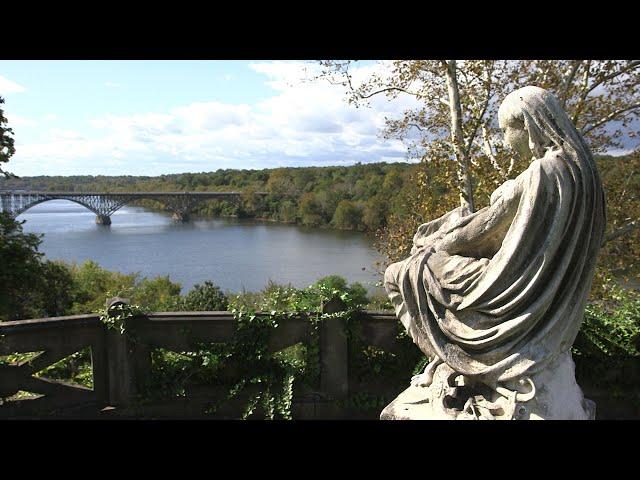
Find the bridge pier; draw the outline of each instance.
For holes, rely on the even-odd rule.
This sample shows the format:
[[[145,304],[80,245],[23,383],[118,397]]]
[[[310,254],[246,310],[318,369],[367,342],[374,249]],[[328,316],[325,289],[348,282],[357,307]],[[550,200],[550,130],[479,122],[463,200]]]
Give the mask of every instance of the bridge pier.
[[[179,222],[188,222],[190,219],[189,213],[185,212],[174,212],[172,216],[172,219]]]
[[[111,220],[110,216],[106,215],[97,215],[95,221],[96,224],[103,225],[111,225]]]

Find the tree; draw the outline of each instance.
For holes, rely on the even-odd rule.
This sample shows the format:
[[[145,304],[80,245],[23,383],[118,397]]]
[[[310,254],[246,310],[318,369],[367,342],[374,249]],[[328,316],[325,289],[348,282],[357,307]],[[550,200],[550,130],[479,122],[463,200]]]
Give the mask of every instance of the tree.
[[[420,158],[422,168],[416,169],[410,183],[416,186],[414,195],[407,195],[403,214],[392,213],[386,229],[379,232],[380,248],[391,260],[397,260],[408,254],[415,229],[422,221],[435,218],[458,205],[466,205],[472,211],[488,204],[490,194],[499,184],[521,172],[526,164],[513,159],[509,151],[503,147],[496,114],[501,101],[511,90],[531,84],[553,91],[595,154],[621,147],[623,138],[629,139],[637,150],[638,133],[631,128],[640,116],[640,61],[545,60],[503,61],[482,60],[464,61],[403,61],[390,61],[388,75],[375,74],[356,84],[352,72],[353,61],[322,61],[322,73],[318,77],[346,87],[348,101],[356,105],[366,105],[373,96],[385,94],[390,101],[403,94],[412,97],[417,107],[406,110],[400,118],[388,119],[383,133],[385,137],[401,139],[407,144],[409,157]],[[616,241],[636,230],[639,223],[637,217],[629,215],[626,222],[608,226],[607,241]],[[622,205],[634,196],[628,188],[619,190],[627,199],[608,196],[609,210],[620,210]],[[606,190],[617,190],[605,180]]]
[[[166,310],[166,305],[172,305],[180,295],[181,288],[180,284],[171,281],[168,275],[164,276],[159,276],[152,279],[145,278],[137,284],[132,296],[132,300],[137,304],[149,310],[161,311]]]
[[[12,320],[25,317],[32,311],[26,300],[32,290],[32,286],[38,283],[41,270],[40,264],[42,253],[38,252],[38,247],[41,242],[39,235],[23,233],[22,224],[11,217],[8,213],[0,212],[0,320]]]
[[[459,61],[392,61],[389,76],[375,75],[355,86],[350,71],[352,61],[325,61],[319,77],[347,87],[348,101],[359,105],[376,95],[384,94],[391,100],[402,94],[414,97],[418,107],[407,110],[401,119],[388,119],[384,135],[407,141],[410,156],[420,158],[426,162],[450,162],[449,174],[454,173],[461,204],[473,205],[479,186],[473,184],[473,173],[484,178],[488,166],[495,171],[493,184],[500,183],[515,173],[513,161],[501,145],[496,113],[502,99],[511,91],[521,86],[533,84],[554,92],[596,154],[611,148],[620,148],[623,136],[635,138],[638,133],[630,129],[632,121],[640,117],[640,61],[595,61],[585,60],[567,61],[545,60],[510,61],[477,60]]]
[[[264,202],[262,196],[257,193],[257,189],[253,186],[246,186],[243,190],[240,200],[240,207],[239,212],[241,216],[255,217],[261,213],[264,207]]]
[[[392,193],[402,187],[403,183],[402,174],[395,169],[390,169],[386,174],[382,186],[383,190],[388,194]]]
[[[188,311],[226,311],[228,308],[228,299],[218,286],[214,285],[211,281],[205,281],[204,284],[196,284],[185,297],[181,298],[178,304],[181,310]]]
[[[36,293],[36,305],[40,307],[42,314],[37,316],[62,316],[67,314],[74,301],[75,295],[75,287],[72,275],[68,267],[62,263],[48,260],[42,263],[40,281],[37,285],[41,286]]]
[[[332,222],[335,227],[342,229],[358,229],[362,223],[362,210],[354,203],[348,200],[342,200],[338,205],[333,216]]]
[[[354,304],[366,305],[369,301],[367,297],[366,288],[358,282],[354,282],[347,286],[347,282],[344,277],[337,275],[330,275],[321,278],[314,283],[310,288],[312,290],[319,288],[334,290],[347,293],[352,297]]]
[[[63,315],[71,305],[73,300],[73,281],[68,268],[59,263],[43,260],[43,254],[38,251],[41,240],[39,235],[23,232],[22,223],[11,217],[8,213],[0,212],[0,321]]]
[[[313,226],[317,226],[323,224],[322,209],[316,198],[314,193],[309,192],[302,195],[299,205],[299,214],[304,225]]]
[[[321,209],[323,217],[326,223],[329,223],[332,219],[334,215],[336,209],[339,203],[342,198],[342,196],[330,190],[325,190],[323,189],[315,192],[315,200],[319,205]]]
[[[291,222],[295,222],[296,218],[297,208],[294,202],[290,200],[281,200],[277,208],[277,219],[280,221],[289,223]]]
[[[640,231],[637,227],[640,216],[640,149],[626,157],[603,157],[596,159],[606,191],[607,201],[607,215],[608,233],[600,252],[593,293],[601,298],[605,298],[603,288],[608,282],[606,277],[616,277],[626,283],[633,277],[638,278],[640,274]]]
[[[6,177],[10,177],[13,175],[3,170],[1,164],[9,161],[10,157],[14,155],[15,151],[13,134],[13,130],[7,126],[7,120],[4,116],[4,111],[0,106],[0,173]],[[4,99],[0,96],[0,105],[5,103]]]
[[[43,260],[43,254],[37,250],[42,241],[39,235],[22,232],[22,224],[6,212],[0,212],[0,321],[27,318],[63,315],[72,303],[72,279],[69,270],[62,264]],[[0,107],[0,163],[6,163],[15,152],[13,130],[7,126],[3,111]],[[16,177],[0,167],[0,172],[7,178]],[[0,105],[4,103],[4,99],[0,97]]]
[[[375,196],[366,202],[362,217],[362,220],[367,230],[373,232],[378,230],[386,224],[385,220],[387,213],[387,204],[382,196]]]
[[[277,196],[294,197],[298,195],[299,191],[289,171],[285,169],[276,169],[271,171],[265,187],[266,191]]]
[[[103,268],[96,262],[88,260],[78,266],[74,264],[70,268],[75,287],[74,302],[70,310],[70,314],[82,314],[96,312],[104,308],[106,299],[111,297],[118,296],[131,299],[131,303],[138,303],[134,295],[139,274],[126,274],[118,272],[112,272]]]

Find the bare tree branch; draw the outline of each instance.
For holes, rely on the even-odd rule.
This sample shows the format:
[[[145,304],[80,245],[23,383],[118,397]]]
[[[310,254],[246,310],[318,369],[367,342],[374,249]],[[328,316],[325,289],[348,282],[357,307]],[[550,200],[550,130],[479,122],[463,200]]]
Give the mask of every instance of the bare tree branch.
[[[588,96],[589,92],[588,88],[589,84],[589,80],[591,64],[591,60],[588,60],[586,64],[585,70],[583,75],[582,88],[582,94],[581,94],[573,116],[572,121],[575,125],[584,107],[586,98]]]
[[[606,243],[629,233],[640,226],[638,223],[638,220],[634,220],[626,225],[606,235],[603,240],[601,245],[605,245]]]
[[[482,110],[475,120],[465,148],[465,155],[469,155],[473,142],[477,135],[478,130],[481,124],[485,129],[483,119],[489,104],[489,99],[488,97],[484,104]]]
[[[564,110],[568,98],[568,94],[571,84],[572,83],[576,73],[582,62],[578,60],[573,62],[571,67],[563,82],[562,88],[560,94],[561,105]]]
[[[598,127],[615,119],[615,118],[623,113],[631,111],[635,109],[640,108],[640,103],[638,103],[619,109],[611,113],[605,117],[599,120],[587,128],[586,129],[586,124],[580,132],[584,135]]]
[[[483,129],[486,129],[486,124],[482,121],[488,108],[491,98],[491,73],[488,69],[486,73],[485,84],[485,91],[486,89],[485,101],[481,111],[477,118],[476,118],[469,137],[465,150],[465,153],[468,157],[474,140],[477,135],[477,131],[481,124],[483,125]],[[477,102],[475,98],[471,93],[469,95],[473,102],[475,107],[478,108]]]
[[[348,65],[344,67],[344,74],[348,85],[351,92],[356,95],[361,99],[367,99],[372,97],[378,94],[390,91],[399,91],[416,97],[421,99],[421,95],[418,93],[409,91],[400,87],[388,87],[377,90],[368,94],[363,94],[353,87],[352,78],[349,72]]]
[[[502,175],[504,175],[504,171],[500,166],[493,152],[493,147],[486,127],[483,123],[481,131],[483,140],[483,149],[485,153],[490,160],[494,168]]]
[[[575,125],[585,105],[586,98],[593,90],[607,81],[617,77],[640,66],[640,61],[631,61],[621,69],[597,79],[590,85],[588,84],[591,61],[588,61],[583,80],[583,89],[575,112],[572,119]],[[596,127],[588,129],[591,130]]]
[[[590,86],[587,92],[587,95],[598,86],[609,80],[614,78],[635,68],[640,66],[640,61],[630,61],[626,66],[619,70],[603,77],[599,79]]]
[[[421,94],[414,92],[409,91],[399,87],[388,87],[376,91],[366,95],[353,91],[362,99],[366,99],[378,94],[389,91],[398,91],[421,98]]]

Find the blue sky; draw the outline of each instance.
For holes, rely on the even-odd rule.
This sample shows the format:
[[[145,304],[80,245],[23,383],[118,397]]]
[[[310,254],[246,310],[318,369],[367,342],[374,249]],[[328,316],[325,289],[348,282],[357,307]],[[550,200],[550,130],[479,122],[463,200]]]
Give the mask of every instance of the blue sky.
[[[221,168],[260,168],[405,160],[406,150],[399,141],[384,141],[378,134],[386,116],[398,116],[408,104],[381,100],[371,108],[356,108],[346,103],[344,90],[326,83],[303,81],[317,65],[308,62],[234,61],[0,61],[0,93],[5,99],[4,111],[15,134],[17,152],[8,165],[16,175],[45,175],[104,174],[154,175],[192,171],[211,171]],[[360,68],[363,74],[375,65],[366,61]]]
[[[379,134],[387,118],[400,118],[404,110],[416,106],[412,97],[400,96],[390,102],[383,96],[372,97],[370,108],[357,108],[346,101],[344,88],[326,82],[309,80],[319,67],[316,63],[297,61],[0,61],[0,95],[5,98],[4,112],[15,133],[17,151],[7,169],[20,176],[45,175],[157,175],[171,173],[213,171],[220,168],[255,169],[289,166],[349,165],[357,162],[406,161],[407,149],[399,140],[383,140]],[[359,62],[351,71],[355,85],[375,72],[383,74],[388,63]]]

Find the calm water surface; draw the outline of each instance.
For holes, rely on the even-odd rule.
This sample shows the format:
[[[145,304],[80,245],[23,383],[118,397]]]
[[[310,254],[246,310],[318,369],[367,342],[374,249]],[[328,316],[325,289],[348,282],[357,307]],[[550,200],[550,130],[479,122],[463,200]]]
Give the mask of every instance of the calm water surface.
[[[112,226],[95,225],[95,214],[76,204],[60,199],[37,205],[17,218],[25,221],[24,231],[45,234],[40,250],[50,259],[59,259],[80,263],[86,260],[94,260],[105,268],[127,273],[138,272],[144,276],[169,275],[172,281],[181,283],[183,294],[197,283],[211,280],[224,290],[237,291],[260,291],[270,280],[303,288],[325,275],[336,274],[343,276],[350,282],[359,281],[371,292],[381,290],[373,285],[382,278],[376,272],[375,262],[381,259],[373,247],[370,239],[360,233],[318,229],[248,220],[226,219],[193,219],[188,223],[175,223],[168,214],[149,211],[139,207],[124,207],[112,215]]]

